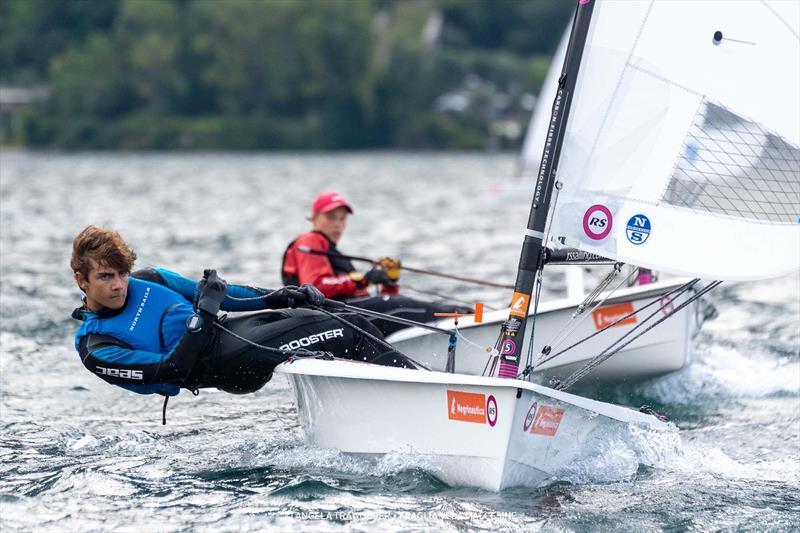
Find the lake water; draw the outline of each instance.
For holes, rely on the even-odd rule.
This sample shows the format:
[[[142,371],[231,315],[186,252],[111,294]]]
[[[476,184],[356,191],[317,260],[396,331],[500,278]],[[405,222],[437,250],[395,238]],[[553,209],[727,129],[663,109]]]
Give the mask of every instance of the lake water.
[[[449,487],[423,470],[411,457],[395,454],[374,462],[304,444],[287,381],[278,377],[257,393],[239,397],[204,389],[197,398],[185,392],[170,402],[166,427],[161,425],[161,397],[136,395],[104,383],[84,370],[72,346],[77,322],[69,317],[80,296],[68,268],[71,240],[87,223],[109,226],[119,230],[139,254],[138,266],[159,265],[194,278],[213,266],[229,281],[277,287],[284,245],[309,226],[304,219],[314,194],[329,187],[341,190],[356,208],[340,248],[354,255],[401,257],[406,265],[513,283],[531,193],[507,191],[515,160],[512,155],[391,153],[246,155],[214,154],[165,155],[35,154],[4,150],[0,156],[0,422],[0,528],[4,531],[80,531],[457,530],[791,531],[800,529],[800,282],[796,276],[754,283],[725,283],[712,296],[721,316],[706,325],[692,348],[694,363],[679,373],[605,392],[610,399],[631,405],[652,404],[670,417],[679,430],[680,444],[654,466],[639,465],[637,458],[611,450],[544,486],[491,493],[469,488]],[[508,301],[508,292],[404,273],[403,291],[447,294],[500,307]],[[561,276],[548,276],[545,298],[562,290]]]

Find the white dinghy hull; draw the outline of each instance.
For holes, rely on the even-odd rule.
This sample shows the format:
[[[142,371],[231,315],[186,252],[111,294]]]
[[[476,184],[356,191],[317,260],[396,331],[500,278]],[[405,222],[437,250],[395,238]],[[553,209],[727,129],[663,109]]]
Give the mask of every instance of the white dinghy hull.
[[[591,400],[522,381],[386,367],[341,360],[301,359],[279,365],[275,371],[287,375],[295,392],[300,422],[307,440],[314,445],[350,453],[375,456],[393,452],[413,454],[421,467],[451,486],[471,486],[493,491],[516,486],[540,486],[581,457],[592,447],[616,434],[626,434],[631,424],[658,431],[669,426],[652,416],[629,409]]]
[[[546,383],[551,378],[564,379],[635,327],[648,315],[659,308],[659,302],[640,312],[644,306],[662,297],[689,280],[681,278],[618,290],[597,312],[586,311],[589,315],[560,346],[553,346],[553,353],[597,332],[601,328],[633,310],[638,311],[634,317],[608,329],[569,351],[537,367],[534,373],[537,381]],[[646,379],[679,370],[689,363],[689,343],[702,324],[702,303],[694,302],[644,335],[598,366],[591,374],[590,379],[609,382],[630,379]],[[508,310],[485,312],[483,323],[475,324],[471,316],[460,319],[459,328],[464,337],[477,346],[472,345],[462,339],[457,342],[455,372],[481,376],[487,366],[488,354],[485,349],[496,342],[501,323],[508,318]],[[408,328],[390,336],[386,339],[401,352],[435,370],[444,371],[447,360],[447,338],[441,334],[418,328]],[[530,338],[534,338],[535,356],[568,322],[580,301],[576,297],[540,303],[535,325],[535,337],[531,334],[534,323],[531,317],[526,324],[525,344],[519,352],[526,355]],[[453,330],[453,320],[444,320],[435,324],[438,328]],[[659,311],[654,319],[664,316]],[[685,300],[683,295],[676,304]]]

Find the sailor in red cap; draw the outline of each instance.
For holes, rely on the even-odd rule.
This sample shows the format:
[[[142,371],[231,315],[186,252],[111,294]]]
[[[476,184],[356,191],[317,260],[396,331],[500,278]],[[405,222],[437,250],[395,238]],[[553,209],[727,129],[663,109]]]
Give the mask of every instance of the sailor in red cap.
[[[398,283],[401,271],[399,260],[384,256],[371,269],[364,273],[357,271],[349,259],[336,248],[345,230],[348,216],[355,212],[347,201],[338,191],[324,191],[313,200],[311,214],[312,230],[301,235],[291,242],[284,253],[282,264],[282,279],[284,284],[298,286],[307,283],[316,286],[327,298],[342,300],[367,309],[396,315],[413,320],[422,321],[434,320],[433,312],[469,312],[462,307],[448,304],[444,305],[420,301],[398,295],[399,289]],[[379,320],[374,322],[385,335],[401,329],[402,325]],[[380,295],[371,297],[368,286],[376,286]]]
[[[392,278],[380,265],[363,274],[358,272],[350,261],[339,252],[336,246],[345,231],[348,215],[353,214],[353,209],[344,197],[336,191],[326,191],[319,194],[313,202],[311,216],[312,230],[298,237],[287,248],[283,256],[282,278],[285,284],[296,285],[309,282],[321,290],[326,297],[340,299],[370,295],[367,288],[370,284],[379,285],[381,294],[397,294],[397,280],[399,276],[399,267],[394,269]],[[317,253],[308,253],[310,249]]]

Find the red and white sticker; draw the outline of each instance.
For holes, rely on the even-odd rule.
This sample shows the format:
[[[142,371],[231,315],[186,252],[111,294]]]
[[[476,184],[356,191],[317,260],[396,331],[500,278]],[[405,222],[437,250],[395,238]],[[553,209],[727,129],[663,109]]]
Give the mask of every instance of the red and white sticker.
[[[583,228],[586,235],[593,240],[601,240],[605,238],[610,234],[613,223],[613,219],[611,211],[605,205],[597,204],[590,207],[585,213],[583,219]]]
[[[454,420],[484,424],[487,419],[487,400],[485,394],[447,390],[448,418]],[[494,402],[495,412],[494,416],[496,422],[496,402]],[[495,399],[490,396],[490,399]]]
[[[542,405],[537,410],[530,431],[531,433],[549,436],[555,436],[564,413],[563,409]]]
[[[625,302],[617,304],[601,307],[593,311],[593,318],[596,329],[601,330],[613,324],[615,327],[638,323],[635,313],[615,324],[619,320],[634,312],[634,307],[632,302]]]

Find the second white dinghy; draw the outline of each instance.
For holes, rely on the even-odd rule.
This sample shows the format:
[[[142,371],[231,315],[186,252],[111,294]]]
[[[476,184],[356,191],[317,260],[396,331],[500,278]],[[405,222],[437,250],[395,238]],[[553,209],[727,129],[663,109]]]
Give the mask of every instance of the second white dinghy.
[[[618,342],[631,335],[648,315],[663,316],[687,297],[675,298],[675,293],[691,280],[684,278],[674,278],[642,286],[628,287],[615,291],[613,295],[602,293],[597,298],[603,305],[586,308],[581,316],[573,317],[584,300],[571,297],[542,302],[536,311],[535,332],[533,319],[527,325],[523,353],[528,351],[528,345],[533,341],[536,354],[548,352],[531,370],[535,381],[546,384],[552,379],[562,380],[592,360],[612,343]],[[640,336],[594,369],[591,375],[593,381],[612,383],[650,378],[679,370],[690,362],[690,344],[705,320],[715,312],[712,305],[698,299],[646,335]],[[493,363],[500,354],[491,350],[497,340],[499,330],[508,316],[508,310],[485,312],[479,323],[471,316],[460,317],[457,327],[452,319],[443,320],[433,325],[447,331],[458,331],[458,346],[453,371],[473,375],[492,375]],[[392,334],[387,340],[400,351],[434,370],[446,371],[448,358],[448,341],[438,332],[420,328],[408,328]]]

